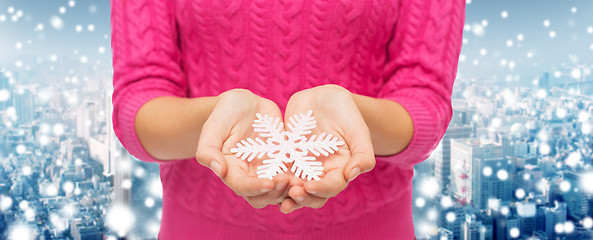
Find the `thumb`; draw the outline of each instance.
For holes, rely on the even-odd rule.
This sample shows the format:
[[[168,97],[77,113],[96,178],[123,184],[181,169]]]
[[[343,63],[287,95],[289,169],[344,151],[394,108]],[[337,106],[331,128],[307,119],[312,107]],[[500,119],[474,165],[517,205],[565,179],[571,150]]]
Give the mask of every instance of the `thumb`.
[[[202,165],[206,167],[211,169],[218,177],[222,178],[226,176],[227,169],[227,165],[223,155],[220,149],[216,147],[212,146],[208,146],[203,148],[198,147],[196,154],[196,160]]]
[[[223,137],[220,133],[225,131],[217,131],[222,128],[219,126],[211,126],[207,120],[203,125],[198,144],[196,155],[196,160],[202,165],[206,167],[211,169],[218,177],[222,178],[226,176],[227,169],[227,165],[222,152],[223,141]]]
[[[347,136],[345,140],[350,149],[351,157],[346,164],[344,168],[344,176],[347,181],[351,181],[355,178],[360,174],[370,171],[374,168],[376,162],[370,134],[365,123],[362,127],[357,127],[352,129]]]
[[[375,161],[374,154],[366,152],[355,152],[348,161],[344,169],[344,176],[347,181],[351,181],[355,179],[359,174],[370,171],[375,167]]]

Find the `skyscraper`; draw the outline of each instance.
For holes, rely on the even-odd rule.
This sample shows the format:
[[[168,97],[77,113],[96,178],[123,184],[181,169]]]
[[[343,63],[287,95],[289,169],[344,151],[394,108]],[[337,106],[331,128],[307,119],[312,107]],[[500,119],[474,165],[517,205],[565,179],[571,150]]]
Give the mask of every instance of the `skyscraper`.
[[[555,228],[557,224],[566,222],[567,212],[567,204],[563,202],[559,203],[560,202],[555,202],[553,207],[541,207],[540,210],[543,211],[544,216],[544,231],[547,237],[551,240],[556,234],[556,230]]]
[[[19,90],[15,93],[13,93],[13,106],[15,107],[17,118],[17,122],[20,124],[24,124],[28,123],[32,121],[34,117],[34,113],[35,105],[33,95],[28,89],[22,89],[24,90]]]
[[[0,111],[4,111],[5,110],[9,107],[11,106],[10,95],[11,90],[9,84],[9,80],[4,74],[0,72]]]
[[[542,73],[539,79],[539,87],[542,88],[546,89],[549,88],[550,83],[549,72],[545,72],[543,73]]]
[[[498,172],[494,172],[494,169],[483,169],[474,167],[475,159],[488,159],[496,157],[502,157],[503,150],[502,145],[491,141],[473,138],[468,138],[464,139],[451,139],[451,188],[452,194],[460,204],[465,204],[472,203],[474,195],[474,177],[477,174],[483,174],[489,176],[498,174]],[[511,172],[507,172],[507,176]],[[480,167],[485,164],[480,164]]]
[[[94,135],[94,121],[93,123],[94,117],[94,108],[95,104],[93,102],[89,102],[84,105],[77,108],[76,123],[76,135],[81,138],[85,139],[88,142],[91,136]]]
[[[526,203],[518,202],[516,206],[517,212],[518,217],[520,218],[521,232],[523,234],[527,235],[531,235],[536,229],[536,213],[537,209],[535,204],[533,203]]]
[[[451,139],[463,138],[467,138],[471,137],[472,131],[472,126],[450,126],[447,130],[440,143],[434,153],[435,155],[434,173],[437,180],[440,184],[441,188],[444,192],[448,189],[450,183],[451,169]]]
[[[567,204],[568,210],[568,215],[573,218],[581,221],[584,217],[588,216],[590,211],[587,193],[582,191],[579,191],[578,188],[573,187],[562,195]],[[565,179],[573,186],[579,186],[581,177],[581,174],[570,171],[564,173]]]
[[[473,210],[470,206],[453,206],[444,211],[444,212],[441,216],[440,225],[451,232],[452,232],[454,237],[461,236],[463,231],[462,227],[462,223],[466,220],[465,217],[467,215],[472,214]]]
[[[477,207],[481,209],[486,209],[488,206],[488,199],[493,198],[499,199],[503,202],[510,202],[512,198],[512,180],[510,176],[514,171],[514,166],[509,158],[505,156],[489,157],[485,156],[481,158],[474,158],[472,166],[472,190],[471,202]]]
[[[463,233],[460,239],[467,240],[480,240],[485,239],[486,229],[482,222],[478,220],[477,219],[475,215],[466,215],[466,219],[465,220],[462,224]]]

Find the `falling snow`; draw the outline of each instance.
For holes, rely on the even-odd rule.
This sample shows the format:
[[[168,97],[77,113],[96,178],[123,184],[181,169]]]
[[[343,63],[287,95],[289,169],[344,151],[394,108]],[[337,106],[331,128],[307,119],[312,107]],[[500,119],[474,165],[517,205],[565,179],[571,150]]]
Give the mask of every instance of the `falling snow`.
[[[543,21],[543,26],[547,28],[551,25],[551,24],[550,20],[547,20],[547,19]]]
[[[520,235],[520,230],[516,227],[512,227],[514,228],[511,228],[509,233],[510,233],[509,235],[513,238],[518,238]]]
[[[509,175],[507,171],[503,169],[502,169],[497,172],[497,176],[499,180],[504,181],[508,179]]]
[[[31,240],[35,239],[36,236],[29,225],[24,225],[18,224],[20,225],[14,225],[8,229],[8,240]]]
[[[59,30],[63,29],[64,25],[64,23],[60,17],[56,16],[51,16],[49,22],[50,20],[50,24],[54,29]]]
[[[116,232],[120,236],[125,236],[131,229],[135,220],[134,214],[132,212],[129,208],[122,205],[115,205],[108,211],[106,219],[107,225],[111,229]]]
[[[582,226],[586,229],[592,229],[593,227],[593,219],[591,217],[587,217],[582,220]]]
[[[562,192],[567,192],[571,190],[571,186],[570,182],[565,180],[560,183],[559,187]]]
[[[516,38],[517,38],[518,41],[523,41],[524,39],[524,35],[522,34],[518,34]]]
[[[521,199],[525,198],[526,194],[525,190],[521,188],[517,189],[515,192],[515,196],[517,199]]]

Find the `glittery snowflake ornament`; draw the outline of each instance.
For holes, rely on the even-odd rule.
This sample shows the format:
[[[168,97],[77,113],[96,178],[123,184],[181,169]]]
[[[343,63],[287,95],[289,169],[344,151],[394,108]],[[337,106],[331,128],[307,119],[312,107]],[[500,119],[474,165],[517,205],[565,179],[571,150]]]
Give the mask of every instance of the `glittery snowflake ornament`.
[[[253,124],[254,132],[258,133],[260,137],[267,138],[265,141],[258,137],[254,139],[248,138],[236,144],[237,147],[229,150],[238,157],[249,162],[250,162],[256,157],[260,160],[265,154],[270,158],[263,160],[263,165],[257,167],[257,175],[261,178],[266,178],[271,179],[279,173],[285,172],[288,170],[285,163],[293,163],[291,170],[296,177],[309,180],[319,180],[323,170],[322,163],[315,158],[321,155],[327,156],[338,150],[338,147],[345,143],[330,134],[322,133],[318,136],[314,135],[307,139],[306,135],[311,133],[311,129],[316,128],[316,122],[310,109],[306,114],[295,114],[290,118],[287,124],[289,131],[282,131],[283,123],[280,119],[271,117],[257,113]],[[314,156],[307,156],[310,151]]]

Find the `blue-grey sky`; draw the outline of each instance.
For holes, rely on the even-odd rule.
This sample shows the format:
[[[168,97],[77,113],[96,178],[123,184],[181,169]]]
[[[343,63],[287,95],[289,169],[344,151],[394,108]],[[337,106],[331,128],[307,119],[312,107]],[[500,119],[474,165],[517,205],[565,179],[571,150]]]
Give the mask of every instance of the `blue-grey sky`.
[[[0,66],[9,69],[15,67],[16,61],[20,60],[24,66],[31,66],[34,70],[35,59],[39,57],[46,61],[50,62],[53,54],[59,59],[66,58],[80,58],[85,55],[90,63],[99,60],[105,63],[110,63],[110,39],[105,37],[110,35],[110,18],[109,0],[81,0],[77,1],[63,0],[0,0]],[[100,46],[106,49],[102,55],[99,51]],[[76,29],[77,25],[82,29],[79,33]],[[18,17],[20,11],[23,17]],[[60,8],[66,11],[61,12]],[[14,16],[18,18],[14,21]],[[17,45],[21,45],[20,50]],[[77,50],[78,54],[73,53]]]
[[[466,7],[466,30],[464,34],[465,42],[459,67],[459,77],[466,79],[504,79],[510,77],[529,81],[541,72],[559,70],[564,76],[571,71],[561,65],[591,64],[593,60],[593,1],[589,0],[470,0]],[[44,62],[40,66],[51,64],[52,54],[59,59],[74,59],[78,60],[84,56],[89,64],[100,60],[104,66],[110,63],[110,51],[109,0],[0,0],[0,68],[12,69],[18,65],[35,69],[36,63],[41,58]],[[106,50],[103,54],[98,50],[102,47]],[[81,28],[80,32],[76,30],[77,25]],[[88,31],[91,24],[94,29]],[[60,11],[61,6],[66,11]],[[43,29],[38,28],[43,24]]]
[[[462,53],[466,60],[460,63],[459,70],[462,76],[473,77],[480,79],[490,79],[496,76],[499,79],[504,79],[506,75],[518,75],[529,80],[544,71],[553,72],[558,69],[565,75],[568,70],[562,68],[563,63],[569,66],[580,64],[590,65],[593,58],[593,1],[587,0],[489,0],[473,0],[466,7],[466,26],[470,26],[469,30],[463,33],[468,42],[463,45]],[[480,31],[471,30],[471,26],[483,26],[483,35],[479,36]],[[511,61],[515,64],[513,69],[508,65]],[[485,49],[485,55],[480,54],[481,49]],[[507,14],[506,18],[502,18],[504,10]],[[488,23],[484,28],[483,19]]]

